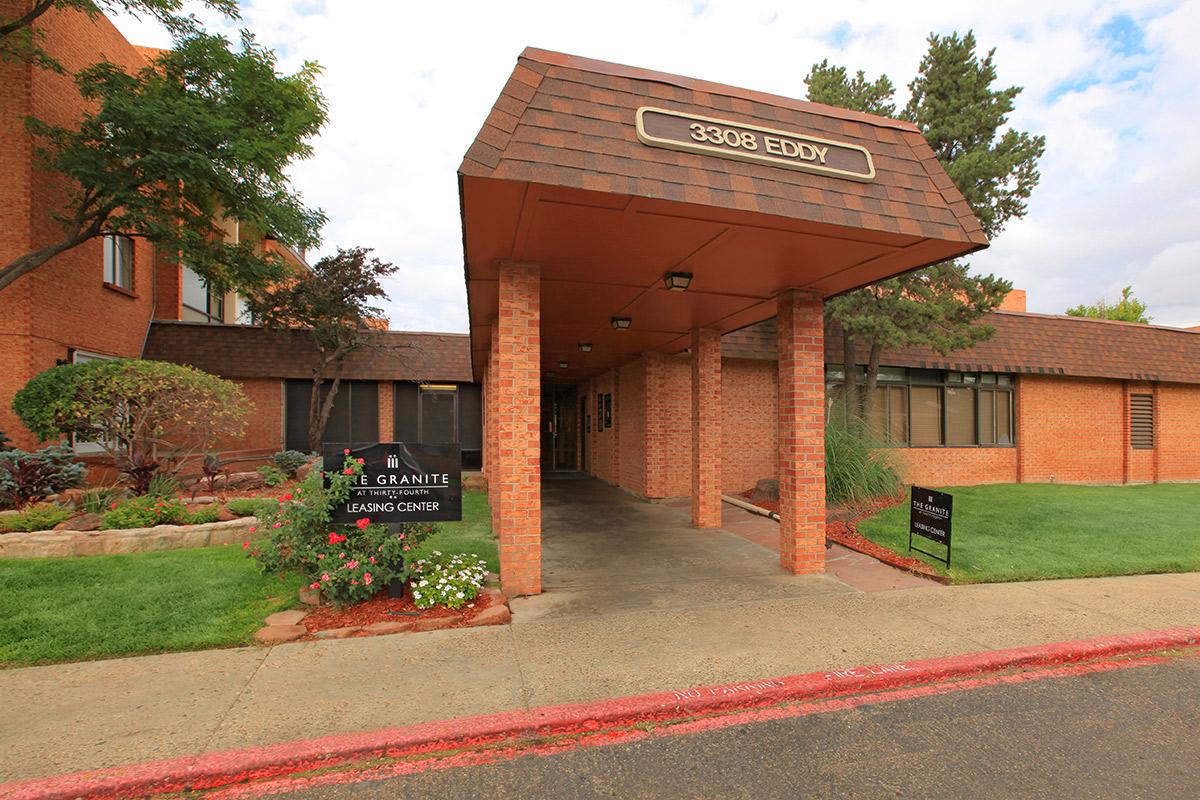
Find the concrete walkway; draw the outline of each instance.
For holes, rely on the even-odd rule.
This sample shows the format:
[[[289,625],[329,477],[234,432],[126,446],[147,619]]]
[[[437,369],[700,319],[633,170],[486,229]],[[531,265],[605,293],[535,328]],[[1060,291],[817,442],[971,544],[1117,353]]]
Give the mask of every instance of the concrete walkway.
[[[361,731],[485,713],[877,663],[894,662],[1200,623],[1200,573],[955,587],[932,584],[868,593],[828,575],[795,578],[780,574],[771,552],[724,532],[680,532],[679,511],[644,505],[645,517],[582,501],[546,504],[546,596],[516,601],[514,625],[155,656],[0,671],[6,724],[0,726],[0,781],[346,732]],[[570,544],[567,530],[620,532],[631,521],[656,525],[628,529],[606,543]],[[614,575],[614,546],[631,556]],[[639,535],[662,545],[654,554],[644,550]],[[702,559],[715,553],[726,560],[716,565]],[[547,481],[548,501],[556,488]]]

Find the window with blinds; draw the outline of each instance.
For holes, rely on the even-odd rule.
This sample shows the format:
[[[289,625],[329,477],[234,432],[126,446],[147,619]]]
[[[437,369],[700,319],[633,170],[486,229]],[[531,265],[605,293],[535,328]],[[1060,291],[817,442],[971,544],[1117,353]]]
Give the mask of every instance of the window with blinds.
[[[1154,449],[1154,399],[1152,394],[1130,394],[1130,439],[1132,449]]]

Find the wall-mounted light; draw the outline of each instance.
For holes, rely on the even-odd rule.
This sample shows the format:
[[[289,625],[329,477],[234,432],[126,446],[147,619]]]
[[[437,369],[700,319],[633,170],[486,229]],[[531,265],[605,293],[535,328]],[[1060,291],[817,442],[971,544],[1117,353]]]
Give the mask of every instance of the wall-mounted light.
[[[560,361],[557,366],[561,369],[566,369],[568,366],[568,362],[564,361]]]
[[[578,349],[582,352],[590,352],[592,349],[592,343],[588,342],[582,342],[578,344]]]
[[[554,378],[556,374],[554,371],[545,371],[544,373],[544,377],[549,378]]]
[[[686,272],[667,272],[663,278],[664,284],[667,289],[673,291],[687,291],[693,278],[693,274]]]
[[[612,327],[617,330],[625,330],[630,328],[632,321],[631,317],[612,317],[611,320]]]

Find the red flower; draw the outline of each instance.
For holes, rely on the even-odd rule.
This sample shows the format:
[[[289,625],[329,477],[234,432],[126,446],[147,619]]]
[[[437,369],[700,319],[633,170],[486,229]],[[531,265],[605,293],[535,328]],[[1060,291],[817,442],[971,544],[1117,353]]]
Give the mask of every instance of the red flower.
[[[363,518],[356,520],[356,526],[361,530],[366,529],[370,524],[369,518]]]
[[[110,508],[114,510],[118,507],[118,502],[114,501],[111,505]]]
[[[362,458],[355,459],[359,465],[364,465],[366,461]]]
[[[344,455],[350,455],[351,452],[348,448],[343,450]]]
[[[243,549],[247,549],[250,547],[250,543],[248,540],[243,542]]]
[[[348,467],[343,470],[343,474],[348,475],[352,475],[354,474],[354,470],[352,468]]]
[[[366,585],[370,585],[373,579],[369,572],[365,572],[363,576],[363,583]]]
[[[320,583],[318,582],[314,582],[310,584],[310,589],[319,589],[320,587]]]
[[[279,497],[280,503],[292,500],[293,498],[292,494],[286,493]]]
[[[346,541],[347,537],[345,535],[341,535],[335,532],[329,532],[329,544],[337,544]]]

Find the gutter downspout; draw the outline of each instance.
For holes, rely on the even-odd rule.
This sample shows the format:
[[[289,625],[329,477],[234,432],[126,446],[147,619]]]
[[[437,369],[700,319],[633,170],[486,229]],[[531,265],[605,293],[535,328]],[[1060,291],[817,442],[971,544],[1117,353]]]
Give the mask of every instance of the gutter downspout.
[[[144,358],[145,347],[147,346],[150,330],[155,320],[157,311],[157,276],[159,265],[159,255],[158,248],[154,247],[153,251],[152,266],[151,309],[147,325],[139,358]]]
[[[778,522],[780,518],[779,514],[752,504],[740,498],[722,493],[721,499],[725,502],[748,511],[752,513],[772,519]]]

